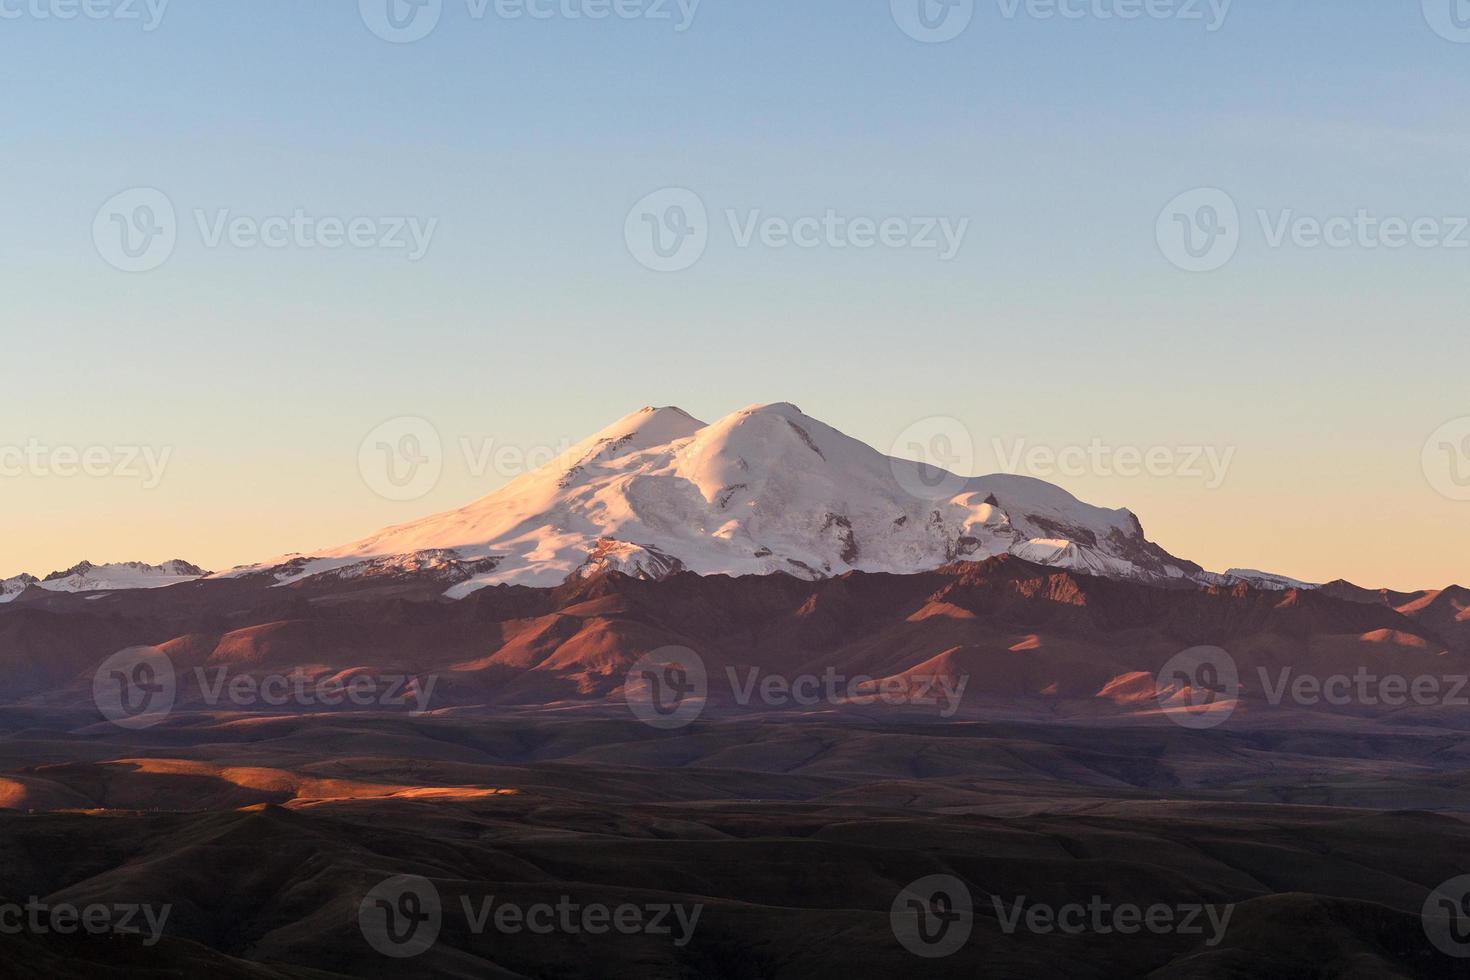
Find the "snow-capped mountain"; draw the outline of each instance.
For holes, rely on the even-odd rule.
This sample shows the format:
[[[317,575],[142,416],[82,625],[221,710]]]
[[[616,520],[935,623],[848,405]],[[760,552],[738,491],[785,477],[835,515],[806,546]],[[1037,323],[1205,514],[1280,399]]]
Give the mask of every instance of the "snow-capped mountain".
[[[802,413],[794,404],[750,406],[709,425],[672,406],[635,412],[585,440],[548,465],[463,508],[392,528],[350,545],[226,573],[232,576],[270,571],[283,583],[326,573],[342,576],[377,575],[434,567],[443,575],[452,598],[498,582],[552,587],[572,576],[611,570],[653,579],[682,569],[702,574],[754,575],[781,572],[814,579],[852,571],[909,573],[1009,553],[1030,561],[1110,577],[1159,582],[1204,581],[1199,565],[1175,558],[1148,540],[1132,512],[1093,507],[1046,481],[1012,475],[965,478],[884,454]]]
[[[207,571],[182,560],[172,560],[156,566],[138,562],[131,562],[97,565],[84,561],[67,570],[54,572],[40,580],[28,574],[0,581],[0,602],[10,602],[31,585],[50,591],[76,593],[158,588],[196,580],[207,575]]]
[[[33,576],[26,574],[22,574],[17,576],[0,580],[0,603],[8,602],[12,600],[27,588],[40,581]]]

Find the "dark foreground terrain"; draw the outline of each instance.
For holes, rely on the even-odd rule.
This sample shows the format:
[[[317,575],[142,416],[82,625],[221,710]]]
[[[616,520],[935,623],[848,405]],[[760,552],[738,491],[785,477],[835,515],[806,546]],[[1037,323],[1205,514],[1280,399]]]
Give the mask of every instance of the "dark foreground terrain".
[[[90,717],[7,709],[1,715],[0,904],[169,908],[159,937],[142,934],[24,929],[2,937],[6,977],[631,977],[794,978],[876,976],[1035,977],[1462,977],[1467,963],[1438,951],[1421,912],[1435,887],[1470,870],[1470,741],[1444,731],[1189,731],[1174,725],[1098,728],[850,719],[839,714],[711,720],[668,734],[602,710],[491,716],[180,714],[147,731],[126,732]],[[961,882],[974,903],[972,932],[947,957],[922,958],[901,943],[890,913],[909,885],[934,875]],[[434,940],[383,954],[374,894],[404,916],[436,913]],[[497,927],[489,907],[568,906],[546,932]],[[663,931],[618,931],[578,916],[587,907],[632,907],[627,922],[653,926],[651,907],[671,906]],[[404,902],[397,875],[429,882],[439,908]],[[1157,910],[1156,931],[1113,915],[1125,906]],[[1046,928],[1049,908],[1071,927],[1085,921],[1067,905],[1090,908],[1083,929]],[[935,906],[931,939],[953,896]]]
[[[631,579],[610,573],[545,591],[501,586],[449,603],[438,579],[395,575],[282,585],[267,575],[148,591],[67,595],[32,587],[0,611],[0,976],[29,978],[136,977],[793,978],[914,977],[1453,977],[1470,963],[1470,784],[1470,591],[1396,595],[1337,583],[1321,590],[1167,589],[1096,579],[1003,558],[910,576]],[[802,701],[791,692],[829,674],[869,680]],[[876,682],[900,695],[882,704],[860,695]],[[343,686],[361,681],[368,697],[344,704]],[[658,649],[682,651],[650,667]]]

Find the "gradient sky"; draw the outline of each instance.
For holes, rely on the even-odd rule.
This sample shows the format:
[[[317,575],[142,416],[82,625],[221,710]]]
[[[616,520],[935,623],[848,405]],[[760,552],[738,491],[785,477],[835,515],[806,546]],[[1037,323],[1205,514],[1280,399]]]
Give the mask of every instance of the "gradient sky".
[[[709,421],[749,403],[782,400],[886,451],[920,418],[959,418],[980,447],[975,472],[1000,470],[991,443],[1235,448],[1225,483],[1093,473],[1053,478],[1089,502],[1133,508],[1158,543],[1207,567],[1254,566],[1305,578],[1417,589],[1470,579],[1470,504],[1437,492],[1420,459],[1430,433],[1469,412],[1470,249],[1270,248],[1255,212],[1449,219],[1470,214],[1469,46],[1438,35],[1418,2],[1236,2],[1218,32],[1195,20],[1101,19],[1119,0],[1073,0],[1081,19],[1006,16],[1001,0],[979,0],[969,28],[943,45],[912,40],[880,0],[704,0],[686,32],[669,21],[471,18],[465,0],[446,0],[437,30],[413,44],[376,38],[353,2],[172,3],[152,32],[136,21],[38,18],[55,0],[0,0],[0,116],[7,184],[1,198],[0,445],[168,447],[173,456],[157,488],[125,476],[0,475],[0,576],[91,561],[187,559],[216,568],[349,541],[380,527],[465,503],[514,474],[466,467],[460,439],[526,449],[574,442],[643,404],[676,404]],[[430,252],[416,263],[397,251],[207,248],[192,214],[313,215],[438,218]],[[924,250],[736,247],[724,209],[766,214],[969,218],[969,236],[952,262]],[[358,472],[358,444],[380,422],[404,414],[431,419],[447,444],[443,479],[427,497],[400,503],[377,496]],[[1156,242],[1156,218],[1174,196],[1199,186],[1225,189],[1241,209],[1240,251],[1222,270],[1201,274],[1175,269]],[[694,189],[710,208],[711,244],[690,270],[659,274],[638,264],[623,239],[634,202],[669,186]],[[92,240],[102,203],[135,186],[162,189],[179,211],[178,247],[161,268],[133,275],[107,265]]]

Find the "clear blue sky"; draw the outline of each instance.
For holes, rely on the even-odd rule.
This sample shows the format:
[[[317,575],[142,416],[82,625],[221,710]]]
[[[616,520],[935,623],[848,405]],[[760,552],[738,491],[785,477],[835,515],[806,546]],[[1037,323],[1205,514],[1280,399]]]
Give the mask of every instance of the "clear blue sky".
[[[1001,0],[980,0],[968,29],[943,45],[912,40],[880,0],[704,0],[685,32],[667,20],[473,19],[464,0],[445,0],[437,29],[414,44],[376,38],[354,2],[171,3],[152,32],[137,21],[37,18],[54,0],[0,0],[0,116],[7,184],[1,198],[0,443],[171,446],[169,476],[154,490],[120,479],[0,478],[0,576],[92,560],[187,558],[217,567],[330,544],[470,499],[504,481],[449,461],[434,493],[406,504],[375,497],[356,472],[359,440],[386,417],[423,415],[445,435],[528,447],[577,439],[644,403],[677,404],[708,420],[751,402],[785,400],[885,450],[908,424],[932,414],[961,418],[985,448],[994,437],[1037,444],[1230,445],[1238,452],[1226,484],[1086,475],[1057,481],[1097,504],[1132,507],[1161,544],[1212,567],[1262,566],[1312,579],[1344,575],[1369,585],[1428,586],[1470,577],[1470,505],[1434,492],[1419,463],[1425,439],[1446,420],[1466,416],[1470,249],[1269,248],[1254,212],[1445,217],[1470,214],[1469,46],[1437,35],[1416,0],[1236,2],[1217,32],[1192,19],[1102,19],[1120,0],[1074,0],[1082,19],[1007,17]],[[397,251],[207,248],[193,211],[263,217],[300,210],[316,216],[438,218],[429,254],[414,263]],[[969,218],[968,237],[952,262],[924,250],[736,247],[724,209],[766,214]],[[1225,188],[1240,208],[1244,236],[1233,262],[1210,274],[1183,273],[1161,255],[1154,222],[1168,200],[1195,187]],[[164,190],[180,216],[175,254],[151,273],[122,273],[101,259],[91,233],[99,205],[134,186]],[[711,243],[693,269],[660,275],[639,265],[623,241],[630,207],[668,186],[694,189],[709,208]]]

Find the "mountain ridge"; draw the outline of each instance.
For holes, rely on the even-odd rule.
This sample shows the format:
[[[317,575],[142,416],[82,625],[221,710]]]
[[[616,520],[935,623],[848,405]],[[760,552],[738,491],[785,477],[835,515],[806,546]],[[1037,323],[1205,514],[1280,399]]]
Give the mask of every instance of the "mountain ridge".
[[[435,707],[616,703],[626,671],[646,652],[676,644],[698,651],[715,677],[752,667],[796,676],[832,668],[850,676],[904,677],[940,664],[947,676],[968,676],[975,701],[965,711],[1082,712],[1119,710],[1129,716],[1129,681],[1154,674],[1179,650],[1203,644],[1226,648],[1237,660],[1256,708],[1265,709],[1262,677],[1286,663],[1303,672],[1350,673],[1357,667],[1408,676],[1464,672],[1470,664],[1470,632],[1447,630],[1432,610],[1355,602],[1316,590],[1265,591],[1246,585],[1170,589],[1037,565],[1009,554],[908,575],[853,571],[825,579],[676,573],[655,581],[609,571],[549,588],[503,585],[479,590],[460,602],[445,601],[437,584],[413,578],[383,587],[313,576],[282,587],[256,577],[201,580],[171,588],[85,596],[35,590],[0,613],[0,656],[14,697],[84,707],[97,662],[123,648],[155,645],[183,672],[227,664],[241,670],[374,671],[436,677]],[[1417,709],[1404,711],[1404,719],[1440,714]],[[1353,707],[1378,715],[1387,706]]]
[[[816,580],[854,571],[911,574],[1007,554],[1044,566],[1175,588],[1246,586],[1276,592],[1319,589],[1360,602],[1401,607],[1457,588],[1406,593],[1365,589],[1341,580],[1323,586],[1253,568],[1211,572],[1154,544],[1133,510],[1096,507],[1043,480],[1011,474],[968,477],[881,452],[806,414],[791,401],[749,405],[710,424],[675,406],[646,406],[619,419],[566,450],[559,457],[465,506],[389,527],[346,545],[211,573],[188,562],[81,564],[40,578],[25,574],[0,581],[0,603],[12,602],[29,589],[75,592],[159,588],[204,578],[267,577],[281,586],[319,576],[335,581],[390,582],[412,577],[441,583],[445,597],[457,600],[493,584],[518,584],[544,588],[613,571],[653,580],[688,571],[703,575],[788,575]],[[1463,603],[1443,599],[1433,611],[1451,632],[1469,628]]]
[[[181,559],[172,559],[155,566],[137,561],[97,564],[84,560],[64,570],[55,571],[42,578],[23,573],[0,581],[0,604],[13,601],[31,587],[48,591],[78,593],[160,588],[196,580],[211,574],[206,570]]]
[[[920,572],[954,561],[1013,554],[1038,563],[1112,577],[1168,584],[1221,584],[1195,563],[1176,557],[1148,539],[1133,511],[1096,507],[1045,481],[1009,474],[968,477],[883,453],[806,414],[792,402],[750,405],[709,424],[676,407],[644,407],[572,446],[554,461],[463,507],[388,528],[346,545],[233,569],[223,575],[274,574],[283,583],[314,575],[383,571],[430,554],[441,560],[451,599],[501,582],[546,587],[608,569],[651,578],[685,569],[701,574],[787,574],[816,579],[851,571]]]

